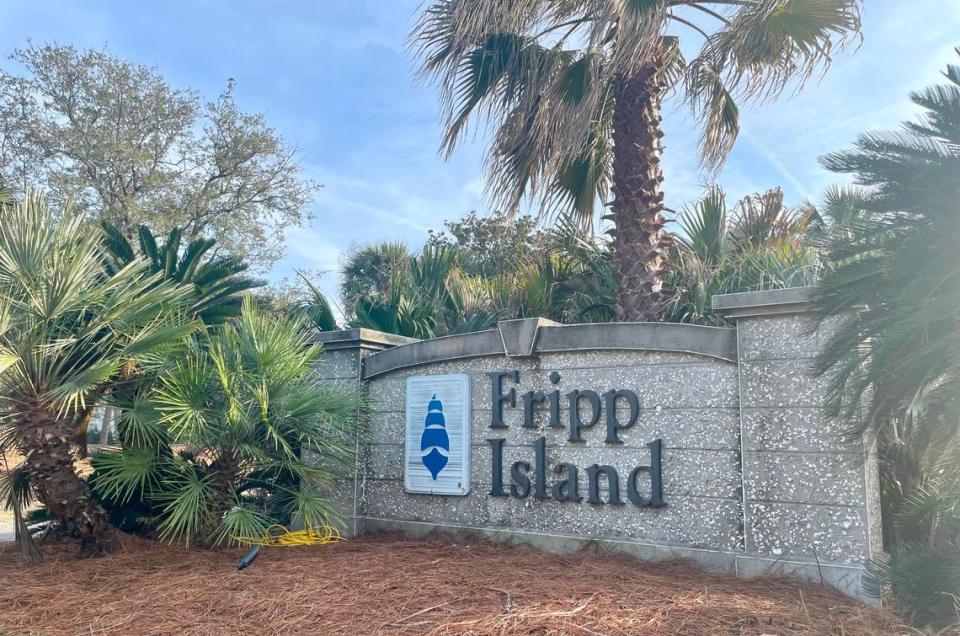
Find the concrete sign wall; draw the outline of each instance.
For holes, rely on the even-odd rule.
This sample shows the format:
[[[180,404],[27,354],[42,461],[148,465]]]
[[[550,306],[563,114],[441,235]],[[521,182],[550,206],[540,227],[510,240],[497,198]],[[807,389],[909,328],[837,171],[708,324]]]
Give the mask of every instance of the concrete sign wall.
[[[436,530],[477,532],[498,540],[528,543],[556,551],[573,550],[588,540],[645,558],[688,557],[710,568],[742,574],[787,573],[824,581],[863,598],[860,578],[866,562],[881,549],[876,464],[870,454],[842,443],[843,423],[827,418],[822,407],[827,381],[810,376],[809,368],[826,334],[806,334],[804,316],[808,289],[717,296],[713,302],[736,322],[735,329],[669,324],[607,324],[562,326],[540,319],[502,322],[497,330],[421,342],[359,329],[325,334],[324,377],[365,385],[372,408],[368,439],[359,451],[356,469],[337,494],[353,532],[386,528],[418,533]],[[463,443],[453,442],[459,429]]]

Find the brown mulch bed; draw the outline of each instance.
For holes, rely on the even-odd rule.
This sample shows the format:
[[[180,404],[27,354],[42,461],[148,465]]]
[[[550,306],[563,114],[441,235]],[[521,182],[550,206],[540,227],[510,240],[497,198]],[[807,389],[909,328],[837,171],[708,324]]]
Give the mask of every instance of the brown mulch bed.
[[[0,556],[0,634],[204,634],[463,634],[839,634],[848,635],[909,633],[887,613],[863,606],[827,588],[772,578],[746,580],[705,573],[685,562],[643,563],[615,554],[588,552],[559,556],[525,548],[496,546],[479,540],[464,544],[441,538],[411,539],[393,535],[375,535],[323,546],[265,548],[251,567],[238,573],[235,566],[242,550],[207,551],[160,545],[125,536],[123,549],[106,557],[78,560],[68,544],[40,546],[46,562],[26,567],[8,545]]]

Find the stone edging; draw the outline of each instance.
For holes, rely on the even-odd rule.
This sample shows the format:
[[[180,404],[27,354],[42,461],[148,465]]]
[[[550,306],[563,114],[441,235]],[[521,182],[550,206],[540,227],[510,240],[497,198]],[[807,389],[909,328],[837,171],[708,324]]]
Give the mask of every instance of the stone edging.
[[[625,350],[688,353],[733,362],[737,360],[736,329],[669,323],[595,323],[564,326],[541,319],[532,318],[500,322],[498,329],[433,339],[428,341],[415,341],[378,352],[364,359],[363,379],[369,379],[394,370],[439,362],[486,356],[503,355],[510,357],[535,357],[541,354],[599,350]]]

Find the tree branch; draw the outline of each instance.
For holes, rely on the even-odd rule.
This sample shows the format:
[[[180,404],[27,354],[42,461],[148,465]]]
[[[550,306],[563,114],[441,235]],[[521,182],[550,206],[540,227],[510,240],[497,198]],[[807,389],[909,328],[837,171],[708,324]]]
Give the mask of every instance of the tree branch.
[[[708,34],[699,27],[691,22],[679,17],[672,13],[668,13],[668,18],[673,20],[681,24],[685,25],[701,34],[708,42],[710,38],[709,34]]]
[[[730,20],[724,16],[698,3],[692,2],[691,3],[684,5],[692,9],[695,9],[705,13],[724,23],[726,25],[730,25]]]
[[[531,39],[536,40],[546,34],[558,29],[569,26],[573,26],[575,27],[583,23],[591,21],[593,18],[590,16],[564,22],[553,25],[534,35]]]
[[[671,0],[668,4],[668,6],[696,6],[706,4],[721,5],[744,6],[756,7],[759,3],[755,0]]]

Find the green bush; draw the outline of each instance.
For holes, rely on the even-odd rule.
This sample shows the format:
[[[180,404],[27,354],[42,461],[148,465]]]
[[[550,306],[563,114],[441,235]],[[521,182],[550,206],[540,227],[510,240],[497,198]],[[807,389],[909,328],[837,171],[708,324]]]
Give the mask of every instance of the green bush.
[[[951,624],[959,619],[954,602],[960,597],[960,322],[960,214],[957,207],[960,178],[960,65],[951,65],[944,74],[949,82],[914,93],[911,100],[922,110],[919,118],[897,131],[861,135],[852,150],[830,154],[822,160],[826,168],[855,176],[855,187],[831,192],[824,210],[831,221],[824,235],[825,274],[813,303],[820,318],[838,324],[818,361],[818,371],[832,375],[827,400],[832,413],[852,423],[851,437],[876,444],[880,458],[885,546],[891,555],[889,562],[876,564],[874,573],[892,595],[898,610],[920,623]]]
[[[248,297],[238,318],[197,338],[159,374],[156,386],[125,411],[118,427],[124,448],[94,456],[92,481],[99,496],[128,516],[131,509],[147,516],[145,525],[166,541],[212,545],[239,543],[262,534],[270,525],[296,518],[309,527],[338,522],[339,516],[330,500],[339,476],[352,467],[362,402],[356,391],[318,381],[313,370],[320,348],[311,342],[308,325],[302,320],[263,314]]]

